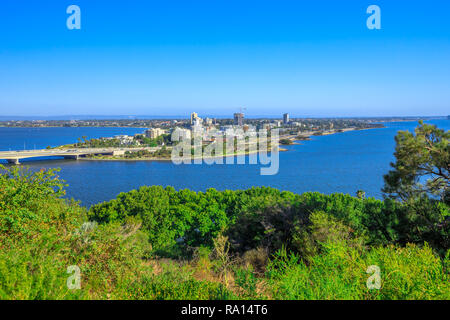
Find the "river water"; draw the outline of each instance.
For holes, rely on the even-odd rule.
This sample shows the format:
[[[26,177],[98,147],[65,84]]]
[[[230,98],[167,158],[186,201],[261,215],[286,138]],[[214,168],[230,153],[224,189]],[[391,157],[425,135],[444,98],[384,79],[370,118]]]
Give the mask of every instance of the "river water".
[[[167,161],[94,161],[58,160],[25,161],[21,162],[35,170],[43,168],[61,168],[59,175],[69,184],[66,196],[80,201],[83,205],[88,206],[114,198],[121,192],[126,192],[144,185],[153,185],[172,186],[178,189],[188,188],[197,191],[203,191],[209,188],[223,189],[246,189],[255,186],[269,186],[298,193],[309,191],[316,191],[328,194],[337,192],[355,195],[357,190],[364,190],[369,197],[382,198],[381,190],[383,183],[383,176],[389,169],[390,162],[394,160],[393,154],[395,146],[394,135],[400,130],[412,130],[417,126],[417,122],[391,122],[385,124],[386,128],[347,132],[332,135],[312,137],[311,141],[302,141],[297,145],[287,146],[288,151],[279,153],[279,172],[275,175],[260,175],[261,165],[205,165],[176,165]],[[41,148],[76,142],[77,138],[84,136],[95,138],[124,134],[130,135],[143,132],[143,128],[0,128],[0,150],[15,150]],[[450,130],[450,120],[431,120],[426,122],[434,124],[443,129]]]

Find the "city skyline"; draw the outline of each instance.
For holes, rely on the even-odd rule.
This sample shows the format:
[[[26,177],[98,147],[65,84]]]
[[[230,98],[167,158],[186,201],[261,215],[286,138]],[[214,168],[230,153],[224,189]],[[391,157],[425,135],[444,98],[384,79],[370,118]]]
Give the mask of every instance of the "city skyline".
[[[165,120],[163,119],[172,120],[190,120],[190,114],[188,113],[183,115],[69,115],[60,115],[38,116],[31,115],[23,116],[12,115],[8,116],[0,115],[0,121],[4,122],[7,121],[78,121],[101,120]],[[397,119],[424,119],[449,118],[450,115],[434,115],[426,116],[420,115],[390,116],[322,116],[301,116],[289,114],[289,118],[291,119]],[[283,120],[283,114],[261,115],[252,115],[245,114],[245,119],[256,119]],[[233,120],[233,114],[225,115],[199,114],[199,118],[226,119]]]

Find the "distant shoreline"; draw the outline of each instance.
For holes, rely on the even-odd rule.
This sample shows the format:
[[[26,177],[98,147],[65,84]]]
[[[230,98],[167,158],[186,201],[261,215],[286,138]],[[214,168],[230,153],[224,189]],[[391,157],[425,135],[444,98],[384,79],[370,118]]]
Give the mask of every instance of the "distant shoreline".
[[[76,158],[83,161],[123,161],[127,162],[134,161],[173,161],[171,155],[171,147],[164,152],[160,153],[161,148],[153,148],[150,153],[140,155],[136,153],[146,149],[146,147],[135,147],[131,148],[121,147],[111,148],[108,150],[94,150],[83,152],[83,150],[71,144],[69,149],[74,148],[78,150],[66,150],[68,145],[51,148],[58,149],[63,152],[65,150],[71,154],[63,154],[58,155],[65,158]],[[287,134],[281,135],[278,139],[278,150],[281,152],[290,151],[284,147],[291,145],[302,145],[301,141],[310,140],[315,136],[321,136],[330,135],[352,131],[358,131],[363,130],[385,128],[381,123],[377,126],[373,126],[364,128],[358,127],[352,127],[340,129],[317,130],[300,132],[293,134]],[[190,161],[225,158],[229,157],[246,156],[260,152],[263,150],[249,150],[253,148],[246,145],[250,149],[240,153],[235,152],[229,155],[205,156],[190,156],[185,160]],[[4,159],[12,159],[18,162],[23,158],[32,158],[32,156],[23,156],[22,153],[17,155],[4,155]],[[125,151],[132,152],[131,156],[123,154]],[[20,151],[8,151],[13,153]],[[47,151],[45,148],[41,151]],[[54,155],[50,154],[50,156],[59,156]],[[272,152],[269,149],[268,153]],[[45,158],[45,155],[40,156]]]
[[[69,119],[64,120],[0,120],[0,128],[109,128],[132,129],[144,129],[148,127],[140,125],[136,126],[110,125],[106,123],[103,125],[76,125],[72,126],[56,125],[43,124],[39,125],[30,125],[33,121],[62,122],[72,121]],[[429,120],[448,120],[447,116],[423,116],[425,117],[403,118],[401,117],[397,118],[369,117],[315,117],[293,118],[299,120],[318,120],[341,119],[352,120],[350,119],[369,121],[373,123],[388,122],[412,122],[422,120],[426,121]],[[186,118],[163,119],[163,118],[138,119],[135,121],[160,121],[165,120],[170,121],[174,120],[181,121],[186,121]],[[127,121],[131,119],[122,118],[124,119],[118,119],[104,120],[100,119],[76,120],[80,122],[87,121]],[[260,120],[266,118],[248,118],[251,120]],[[4,125],[8,122],[14,122],[16,125]],[[23,126],[16,123],[18,122],[26,122]],[[270,117],[266,119],[272,120],[277,119]],[[223,120],[228,118],[217,118]]]

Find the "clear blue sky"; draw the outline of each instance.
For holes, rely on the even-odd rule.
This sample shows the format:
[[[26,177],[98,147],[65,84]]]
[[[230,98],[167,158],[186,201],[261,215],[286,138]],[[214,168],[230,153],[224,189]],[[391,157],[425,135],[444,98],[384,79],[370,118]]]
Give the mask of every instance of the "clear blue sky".
[[[195,111],[201,114],[230,115],[244,105],[247,115],[275,115],[287,112],[294,116],[380,116],[403,115],[445,115],[450,113],[450,0],[409,1],[347,0],[338,1],[232,0],[142,0],[114,1],[92,0],[36,0],[32,1],[2,0],[0,4],[0,115],[72,115],[77,114],[128,115],[182,115]],[[368,30],[366,26],[366,9],[372,3],[381,7],[382,30]],[[66,29],[66,9],[71,3],[81,7],[82,30]]]

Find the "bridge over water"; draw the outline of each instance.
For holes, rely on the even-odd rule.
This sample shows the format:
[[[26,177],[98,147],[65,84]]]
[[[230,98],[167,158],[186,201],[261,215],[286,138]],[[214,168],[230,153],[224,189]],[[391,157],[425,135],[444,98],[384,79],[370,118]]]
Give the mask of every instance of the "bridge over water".
[[[74,159],[78,160],[80,157],[84,157],[90,155],[123,155],[127,151],[133,149],[127,148],[122,149],[106,148],[101,149],[87,148],[81,148],[77,149],[64,150],[50,149],[35,150],[13,151],[0,151],[0,160],[5,160],[9,163],[16,164],[20,164],[20,161],[24,159],[47,157],[54,158]]]

